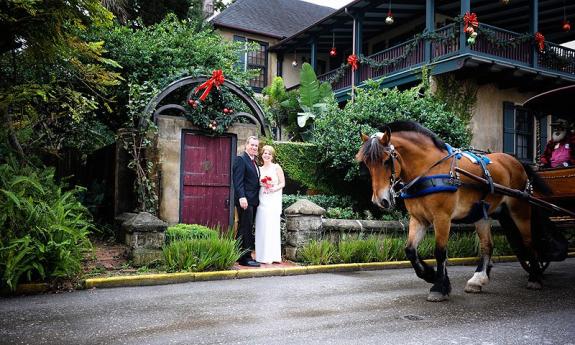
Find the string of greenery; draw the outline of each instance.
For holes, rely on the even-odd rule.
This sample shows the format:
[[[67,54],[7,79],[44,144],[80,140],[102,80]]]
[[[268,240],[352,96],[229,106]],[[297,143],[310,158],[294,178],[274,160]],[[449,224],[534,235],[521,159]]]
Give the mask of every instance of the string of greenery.
[[[425,31],[419,34],[416,34],[410,43],[404,46],[403,51],[400,55],[388,59],[378,60],[360,54],[357,58],[361,65],[366,65],[375,70],[380,70],[386,67],[400,63],[413,53],[423,39],[435,42],[439,42],[457,39],[460,31],[460,24],[464,21],[460,15],[454,19],[454,28],[451,32],[443,31]],[[498,32],[484,25],[480,25],[478,29],[478,37],[489,42],[497,49],[501,50],[511,48],[515,48],[526,43],[530,43],[534,45],[537,43],[533,34],[529,33],[520,34],[510,39],[502,38]],[[539,53],[543,54],[554,63],[563,66],[569,64],[569,59],[559,54],[555,49],[551,49],[549,44],[545,41],[545,49]],[[349,64],[344,63],[333,71],[326,81],[332,84],[340,81],[345,74],[347,70],[351,68]]]

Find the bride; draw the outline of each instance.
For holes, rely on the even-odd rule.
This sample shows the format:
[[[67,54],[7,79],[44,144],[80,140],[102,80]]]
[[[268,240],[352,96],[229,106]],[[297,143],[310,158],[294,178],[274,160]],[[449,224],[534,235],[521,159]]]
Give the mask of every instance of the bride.
[[[256,261],[267,264],[276,262],[281,264],[281,246],[280,217],[282,209],[282,190],[285,185],[285,180],[283,171],[279,164],[273,163],[275,155],[275,151],[272,146],[266,145],[262,148],[261,157],[264,165],[260,167],[260,180],[259,203],[256,214],[255,227],[255,241]]]

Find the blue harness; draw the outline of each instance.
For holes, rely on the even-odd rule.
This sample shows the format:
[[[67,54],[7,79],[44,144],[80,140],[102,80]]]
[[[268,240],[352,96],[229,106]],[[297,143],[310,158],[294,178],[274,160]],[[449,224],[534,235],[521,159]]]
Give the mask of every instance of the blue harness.
[[[443,160],[454,157],[451,170],[449,174],[440,174],[420,177],[416,182],[401,189],[399,196],[404,199],[414,198],[441,192],[456,192],[461,185],[461,182],[458,177],[453,174],[453,167],[457,161],[465,157],[475,164],[479,164],[482,168],[484,174],[490,182],[490,190],[493,194],[493,186],[492,179],[486,165],[491,163],[490,159],[483,155],[478,155],[470,151],[462,151],[458,149],[453,149],[449,144],[445,144],[448,154]],[[466,217],[458,220],[453,220],[454,223],[473,223],[481,219],[487,219],[487,211],[490,205],[482,199],[474,204]]]

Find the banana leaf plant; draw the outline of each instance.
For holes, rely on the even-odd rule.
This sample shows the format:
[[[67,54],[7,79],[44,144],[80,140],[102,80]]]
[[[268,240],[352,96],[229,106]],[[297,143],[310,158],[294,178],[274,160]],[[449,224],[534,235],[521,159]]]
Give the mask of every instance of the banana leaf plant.
[[[317,77],[313,69],[309,63],[303,63],[300,75],[300,96],[298,99],[302,112],[298,112],[297,122],[299,127],[305,127],[309,119],[314,119],[319,114],[326,111],[329,99],[333,99],[333,94],[331,86],[328,82],[320,82]]]

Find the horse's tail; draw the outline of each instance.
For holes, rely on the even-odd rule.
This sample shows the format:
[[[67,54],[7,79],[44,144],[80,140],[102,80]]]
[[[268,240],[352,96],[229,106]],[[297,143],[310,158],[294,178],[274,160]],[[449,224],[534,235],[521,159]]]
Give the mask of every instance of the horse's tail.
[[[541,177],[540,175],[536,173],[530,165],[522,162],[523,167],[527,174],[533,188],[538,192],[543,195],[547,196],[552,195],[552,190],[547,184]]]

